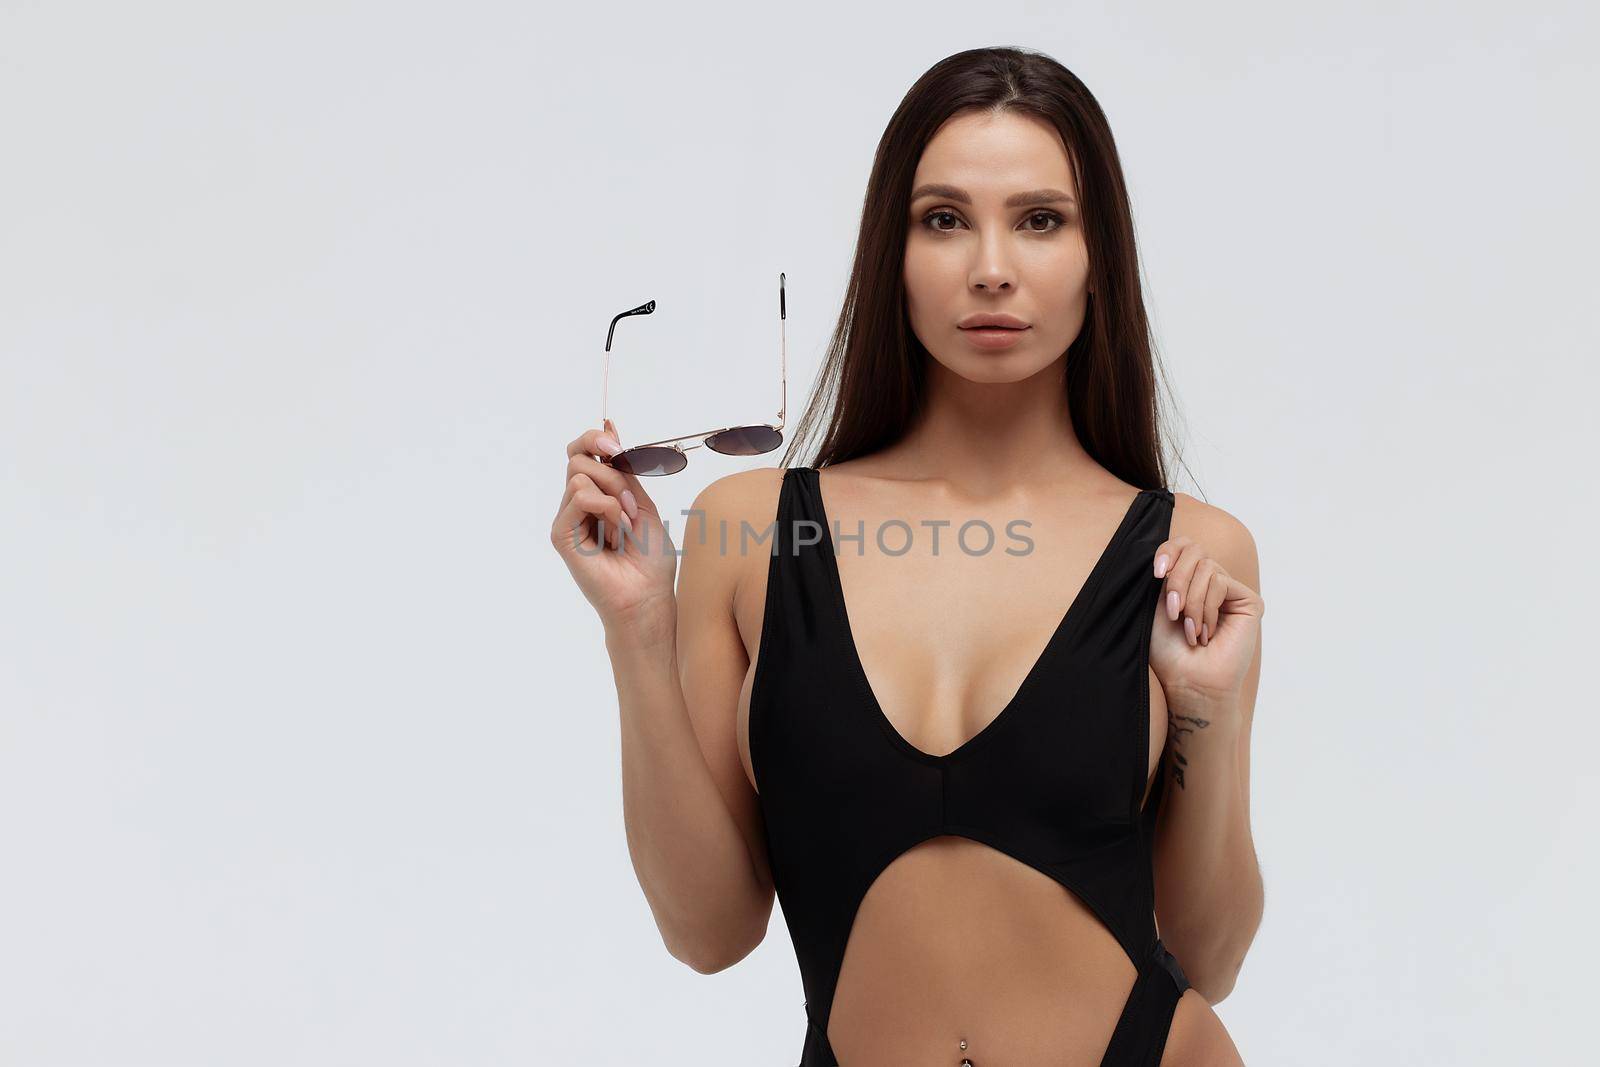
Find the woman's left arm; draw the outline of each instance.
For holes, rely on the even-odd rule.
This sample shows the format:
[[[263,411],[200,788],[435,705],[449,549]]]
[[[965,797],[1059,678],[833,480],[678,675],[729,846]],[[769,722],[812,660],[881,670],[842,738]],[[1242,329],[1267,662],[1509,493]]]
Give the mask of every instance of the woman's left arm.
[[[1192,985],[1213,1005],[1231,992],[1263,915],[1264,889],[1251,835],[1249,812],[1249,737],[1260,672],[1262,602],[1256,548],[1248,529],[1230,514],[1184,494],[1174,513],[1174,535],[1155,552],[1155,575],[1165,579],[1151,641],[1151,663],[1167,700],[1169,769],[1153,844],[1157,918],[1162,940],[1178,961]]]

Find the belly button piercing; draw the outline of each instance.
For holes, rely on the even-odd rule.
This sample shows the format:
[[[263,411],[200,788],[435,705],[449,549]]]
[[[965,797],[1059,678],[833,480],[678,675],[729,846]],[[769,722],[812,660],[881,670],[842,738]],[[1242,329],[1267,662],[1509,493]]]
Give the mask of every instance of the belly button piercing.
[[[970,1058],[963,1057],[959,1067],[974,1067],[973,1063]],[[963,1051],[967,1050],[968,1044],[965,1038],[960,1040],[960,1049]]]

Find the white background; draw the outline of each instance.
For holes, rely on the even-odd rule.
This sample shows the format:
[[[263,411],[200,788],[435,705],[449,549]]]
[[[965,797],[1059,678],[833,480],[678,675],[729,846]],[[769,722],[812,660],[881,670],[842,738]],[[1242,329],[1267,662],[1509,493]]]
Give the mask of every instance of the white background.
[[[666,955],[630,866],[621,819],[617,706],[599,623],[548,543],[569,439],[598,422],[603,329],[616,311],[658,299],[615,353],[611,410],[626,442],[687,432],[773,411],[775,275],[788,272],[790,415],[799,413],[839,310],[873,148],[901,95],[937,59],[972,46],[1014,43],[1048,52],[1088,82],[1110,116],[1132,191],[1150,305],[1183,430],[1178,487],[1232,511],[1256,536],[1269,615],[1253,748],[1253,826],[1267,890],[1264,925],[1221,1015],[1249,1064],[1577,1063],[1591,1044],[1597,878],[1593,669],[1596,328],[1595,20],[1583,5],[1305,4],[709,5],[3,3],[0,21],[0,1063],[22,1065],[794,1064],[803,1038],[802,988],[780,914],[759,951],[729,971],[702,977]],[[700,452],[682,475],[650,483],[668,516],[714,478],[757,463]]]

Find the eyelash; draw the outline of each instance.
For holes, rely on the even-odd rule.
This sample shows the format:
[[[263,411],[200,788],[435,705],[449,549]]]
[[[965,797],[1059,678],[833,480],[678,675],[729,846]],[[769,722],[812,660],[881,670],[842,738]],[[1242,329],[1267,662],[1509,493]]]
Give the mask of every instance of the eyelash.
[[[1056,224],[1053,228],[1044,230],[1029,229],[1029,232],[1042,235],[1055,232],[1065,227],[1065,219],[1059,214],[1052,211],[1042,210],[1031,213],[1026,219],[1030,220],[1043,216],[1054,220]],[[949,233],[954,231],[947,229],[942,229],[931,224],[931,220],[937,216],[957,217],[954,212],[944,209],[937,209],[926,214],[921,221],[922,226],[934,233]]]

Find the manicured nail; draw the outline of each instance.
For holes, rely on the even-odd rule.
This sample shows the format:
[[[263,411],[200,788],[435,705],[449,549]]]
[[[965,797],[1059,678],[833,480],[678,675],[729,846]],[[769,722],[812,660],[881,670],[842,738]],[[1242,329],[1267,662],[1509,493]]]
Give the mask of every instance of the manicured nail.
[[[620,451],[620,445],[618,441],[609,434],[601,434],[596,439],[596,444],[606,456],[610,456]]]
[[[1190,645],[1193,646],[1197,643],[1194,622],[1192,617],[1185,616],[1184,621],[1184,626],[1187,639]]]
[[[1202,623],[1201,632],[1201,643],[1204,645],[1208,645],[1210,636],[1209,623]]]
[[[1167,603],[1168,612],[1170,620],[1177,621],[1179,614],[1179,596],[1177,591],[1173,590],[1168,592]]]
[[[629,489],[624,489],[620,497],[625,513],[631,516],[637,516],[638,512],[638,507],[636,499]]]
[[[1167,554],[1163,553],[1156,558],[1155,565],[1155,578],[1164,578],[1167,568],[1170,562],[1170,558]]]

